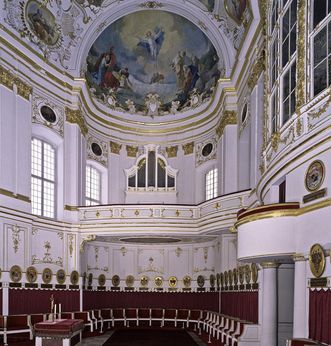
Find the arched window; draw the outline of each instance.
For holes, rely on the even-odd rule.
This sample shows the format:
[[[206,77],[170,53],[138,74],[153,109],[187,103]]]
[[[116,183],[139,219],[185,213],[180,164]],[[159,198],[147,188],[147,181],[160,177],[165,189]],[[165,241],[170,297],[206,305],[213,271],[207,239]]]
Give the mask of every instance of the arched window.
[[[136,164],[129,169],[125,170],[127,178],[127,191],[176,191],[176,179],[177,171],[168,165],[164,156],[159,153],[159,147],[150,146],[146,146],[144,154],[138,157]]]
[[[206,191],[206,200],[208,200],[214,198],[218,196],[218,172],[217,168],[214,168],[207,172],[206,177],[205,183]]]
[[[286,123],[295,112],[296,102],[296,53],[297,31],[297,0],[273,0],[269,15],[269,32],[270,36],[269,49],[270,52],[269,67],[270,111],[271,133],[275,132]]]
[[[91,165],[87,165],[86,168],[86,187],[85,204],[86,206],[97,205],[101,204],[101,175],[99,171]]]
[[[55,194],[56,188],[55,184],[56,180],[55,173],[55,149],[49,143],[33,137],[31,144],[31,192],[32,212],[33,214],[50,218],[55,218]]]
[[[331,8],[331,2],[324,0],[312,0],[311,7],[312,11],[311,12],[312,16],[311,20],[312,26],[310,35],[312,47],[312,72],[313,80],[311,94],[315,96],[331,85]]]

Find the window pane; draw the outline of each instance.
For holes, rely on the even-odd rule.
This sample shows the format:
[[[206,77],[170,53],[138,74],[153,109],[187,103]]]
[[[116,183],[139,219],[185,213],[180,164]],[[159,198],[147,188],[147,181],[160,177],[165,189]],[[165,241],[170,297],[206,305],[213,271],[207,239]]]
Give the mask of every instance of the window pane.
[[[96,205],[100,204],[101,200],[100,196],[101,190],[101,175],[99,171],[95,168],[92,166],[88,165],[86,168],[86,200],[89,200],[89,204],[86,205]],[[93,202],[94,204],[91,203]]]
[[[295,0],[293,0],[290,7],[291,8],[290,13],[291,11],[290,16],[290,25],[292,28],[294,24],[295,24],[297,20],[297,1]]]
[[[32,209],[32,213],[38,215],[42,215],[42,180],[38,178],[32,177],[31,182],[31,197]]]
[[[291,57],[296,50],[296,24],[291,31],[290,38],[290,55]]]
[[[324,60],[327,54],[327,38],[326,27],[324,27],[314,38],[314,66],[318,65],[322,60]]]
[[[218,192],[217,183],[217,169],[211,169],[206,175],[206,200],[208,200],[217,197]]]
[[[324,0],[314,0],[314,17],[313,21],[314,29],[318,23],[319,24],[325,17],[326,15],[326,1]]]
[[[327,70],[326,61],[327,61],[325,58],[324,62],[317,66],[314,70],[314,95],[316,95],[327,87],[327,77],[326,79],[327,74]]]

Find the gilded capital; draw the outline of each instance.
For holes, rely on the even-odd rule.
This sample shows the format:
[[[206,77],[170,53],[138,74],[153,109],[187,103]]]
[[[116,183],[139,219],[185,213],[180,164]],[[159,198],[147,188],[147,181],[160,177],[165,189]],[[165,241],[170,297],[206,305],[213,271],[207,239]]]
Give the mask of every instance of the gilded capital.
[[[81,132],[85,137],[86,133],[87,135],[88,129],[86,125],[85,120],[80,109],[75,110],[68,108],[66,108],[66,121],[70,122],[68,123],[76,124],[78,125],[81,131]]]
[[[267,262],[262,262],[261,265],[263,269],[274,269],[278,268],[280,264],[276,262],[272,261],[265,261]]]
[[[110,142],[110,149],[111,153],[115,154],[119,154],[122,147],[122,145],[118,143],[111,141]]]
[[[226,126],[229,125],[236,125],[237,123],[237,113],[233,110],[225,110],[217,127],[216,128],[216,133],[218,137],[221,137],[223,133]]]
[[[172,147],[167,147],[166,150],[167,154],[169,158],[177,157],[178,146],[170,146]]]
[[[0,83],[11,90],[13,90],[14,82],[14,75],[2,66],[0,66]]]
[[[127,156],[130,157],[136,157],[138,151],[138,147],[127,145],[126,146]]]
[[[27,100],[29,100],[30,96],[32,93],[32,87],[18,78],[17,79],[16,77],[15,82],[17,89],[17,94]]]
[[[184,155],[188,155],[193,153],[194,149],[194,142],[190,142],[190,143],[183,144],[182,146],[183,152],[184,150]]]
[[[306,259],[304,255],[300,253],[297,253],[293,255],[292,258],[294,262],[305,261],[306,261]]]

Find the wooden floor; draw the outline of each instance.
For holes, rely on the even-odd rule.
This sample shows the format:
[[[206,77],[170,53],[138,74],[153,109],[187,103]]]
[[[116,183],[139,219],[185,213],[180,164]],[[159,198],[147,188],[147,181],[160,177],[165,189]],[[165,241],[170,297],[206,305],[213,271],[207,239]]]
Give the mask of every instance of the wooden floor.
[[[149,329],[120,329],[115,331],[110,337],[103,345],[124,346],[128,346],[132,345],[139,346],[170,346],[168,345],[177,346],[198,346],[199,344],[193,339],[189,333],[184,330],[171,330]]]

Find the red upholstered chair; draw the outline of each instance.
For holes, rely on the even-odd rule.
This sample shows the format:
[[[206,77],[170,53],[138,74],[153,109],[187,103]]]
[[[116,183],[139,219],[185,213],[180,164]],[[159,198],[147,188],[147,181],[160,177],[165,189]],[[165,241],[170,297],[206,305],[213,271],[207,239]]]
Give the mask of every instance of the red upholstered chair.
[[[231,329],[233,321],[234,320],[227,316],[225,316],[225,322],[223,327],[219,329],[219,330],[221,337],[221,342],[224,343],[225,341],[226,336],[228,331]]]
[[[84,311],[82,312],[74,312],[74,319],[80,319],[84,321],[84,325],[89,327],[91,332],[93,332],[93,322],[90,317],[90,315],[88,311]]]
[[[123,323],[124,326],[125,324],[125,310],[121,308],[114,308],[116,309],[112,309],[112,326],[114,327],[117,321],[118,322]]]
[[[151,309],[145,308],[139,308],[138,310],[138,314],[137,325],[139,325],[142,323],[140,322],[145,322],[147,321],[149,326],[151,326]]]
[[[103,329],[103,319],[101,315],[101,310],[91,310],[91,314],[93,319],[94,319],[95,323],[94,321],[96,327],[96,331],[98,329],[98,325],[100,325],[100,333],[102,333]]]
[[[214,317],[213,322],[210,323],[209,328],[209,333],[212,334],[213,337],[215,337],[215,334],[216,330],[220,323],[221,317],[221,315],[217,313],[217,314],[214,315],[217,317]]]
[[[189,315],[188,326],[189,328],[190,323],[193,323],[194,327],[194,330],[196,330],[196,328],[198,325],[201,319],[203,312],[202,310],[190,310]]]
[[[238,339],[242,334],[244,325],[244,321],[236,320],[235,319],[235,324],[234,331],[229,333],[229,336],[227,340],[228,344],[232,346],[236,345],[238,343]]]
[[[226,317],[225,319],[224,315],[220,315],[220,317],[219,324],[215,326],[213,332],[213,336],[215,335],[214,332],[215,329],[216,336],[218,341],[222,330],[223,330],[224,327],[226,322]]]
[[[110,329],[112,320],[112,309],[108,308],[109,309],[101,309],[100,312],[102,318],[104,323],[108,323],[108,329]]]
[[[126,308],[125,311],[125,324],[128,328],[130,324],[130,321],[133,321],[138,327],[138,309],[134,308]]]
[[[33,315],[28,315],[28,323],[30,330],[30,339],[34,338],[33,337],[33,328],[35,324],[41,322],[45,321],[45,317],[47,317],[43,314],[31,314]]]
[[[28,333],[30,334],[30,339],[32,339],[32,336],[28,321],[28,315],[11,315],[9,316],[4,316],[4,345],[7,345],[7,337],[9,334]]]
[[[176,326],[178,322],[183,322],[183,326],[181,327],[185,328],[185,324],[188,329],[189,321],[189,319],[190,311],[186,309],[179,309],[177,310],[176,319]]]
[[[151,323],[153,324],[154,320],[155,321],[159,323],[160,323],[161,328],[163,325],[164,311],[163,309],[153,308],[151,310]]]
[[[166,322],[174,322],[175,327],[176,325],[176,320],[177,310],[175,309],[164,309],[164,313],[163,324],[164,327],[165,323]]]
[[[206,329],[206,333],[207,332],[211,333],[211,328],[216,322],[216,318],[217,320],[218,313],[214,312],[211,312],[210,318],[209,318],[205,324]]]
[[[61,319],[73,319],[73,314],[75,313],[71,312],[61,312]]]

